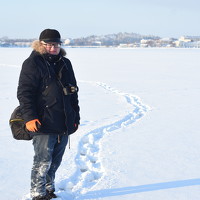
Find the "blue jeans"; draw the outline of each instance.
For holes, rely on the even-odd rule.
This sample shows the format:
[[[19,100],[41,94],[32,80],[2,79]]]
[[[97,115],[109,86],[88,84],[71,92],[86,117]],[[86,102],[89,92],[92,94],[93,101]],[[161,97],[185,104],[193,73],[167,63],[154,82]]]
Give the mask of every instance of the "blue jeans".
[[[46,194],[46,190],[51,191],[55,191],[54,178],[55,180],[55,174],[57,170],[61,163],[62,159],[68,140],[68,135],[64,135],[60,136],[56,135],[35,135],[33,138],[33,144],[35,153],[34,157],[33,166],[31,174],[31,195],[32,197],[41,196],[45,196]]]

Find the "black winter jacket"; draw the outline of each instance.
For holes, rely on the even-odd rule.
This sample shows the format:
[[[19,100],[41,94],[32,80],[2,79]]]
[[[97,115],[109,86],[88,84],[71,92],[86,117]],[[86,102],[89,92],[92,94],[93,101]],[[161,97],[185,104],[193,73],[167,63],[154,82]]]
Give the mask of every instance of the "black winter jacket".
[[[41,123],[41,127],[38,133],[31,133],[34,134],[72,134],[76,129],[75,124],[79,124],[80,119],[79,112],[78,97],[77,93],[65,95],[63,91],[63,87],[67,87],[69,84],[77,87],[77,85],[73,70],[70,60],[64,57],[65,52],[62,48],[59,57],[51,56],[45,53],[37,52],[37,47],[25,61],[24,61],[20,75],[17,96],[19,100],[20,104],[21,111],[23,115],[25,122],[35,119],[39,119]]]

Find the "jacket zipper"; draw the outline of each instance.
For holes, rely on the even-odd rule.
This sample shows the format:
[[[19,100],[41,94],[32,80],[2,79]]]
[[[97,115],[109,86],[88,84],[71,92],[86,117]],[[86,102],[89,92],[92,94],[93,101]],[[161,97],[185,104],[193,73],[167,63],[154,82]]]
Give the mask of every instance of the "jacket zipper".
[[[65,91],[63,91],[64,87],[61,81],[56,75],[55,73],[55,77],[56,76],[60,86],[61,86],[62,90],[62,94],[63,104],[65,119],[66,119],[65,123],[67,130],[67,132],[66,130],[69,140],[69,150],[70,148],[70,140],[68,130],[67,121],[68,121],[67,117],[65,104],[63,92]],[[49,78],[51,78],[50,71],[49,72],[50,63],[44,59],[45,63],[46,64],[49,75]],[[60,135],[58,135],[58,143],[60,143]],[[63,61],[65,65],[67,64]],[[66,134],[64,131],[64,136]],[[60,68],[63,69],[63,68],[64,67]],[[49,68],[48,66],[49,64]]]

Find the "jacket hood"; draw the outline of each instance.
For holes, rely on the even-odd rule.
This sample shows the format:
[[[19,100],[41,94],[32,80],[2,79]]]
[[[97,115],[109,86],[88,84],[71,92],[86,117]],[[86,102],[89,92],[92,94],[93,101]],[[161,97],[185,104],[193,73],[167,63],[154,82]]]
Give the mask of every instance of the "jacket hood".
[[[47,52],[45,48],[41,43],[39,40],[35,40],[34,42],[33,40],[32,47],[36,52],[37,52],[41,54],[46,54]],[[62,48],[61,47],[60,52],[62,56],[66,56],[66,51]]]

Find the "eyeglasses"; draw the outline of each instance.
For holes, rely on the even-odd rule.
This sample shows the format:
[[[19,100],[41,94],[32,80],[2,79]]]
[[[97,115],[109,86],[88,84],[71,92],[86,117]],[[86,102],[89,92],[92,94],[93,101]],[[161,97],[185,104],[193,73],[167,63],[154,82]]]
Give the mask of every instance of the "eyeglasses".
[[[48,48],[52,48],[52,47],[56,48],[60,48],[61,46],[61,44],[59,43],[46,43],[42,42],[42,44],[46,46]]]

